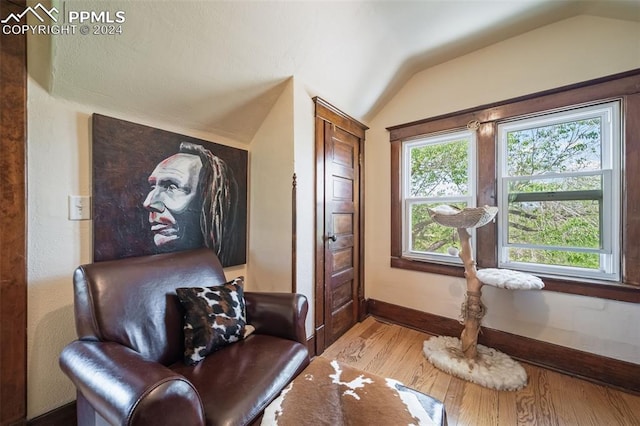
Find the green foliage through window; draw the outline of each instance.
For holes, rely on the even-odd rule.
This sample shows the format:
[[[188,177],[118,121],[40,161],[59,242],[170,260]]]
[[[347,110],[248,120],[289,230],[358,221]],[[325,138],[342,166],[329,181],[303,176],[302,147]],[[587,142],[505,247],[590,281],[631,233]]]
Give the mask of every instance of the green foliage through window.
[[[447,251],[451,248],[460,249],[459,238],[456,229],[440,225],[432,221],[428,212],[428,208],[433,208],[443,203],[424,203],[411,205],[411,231],[412,251],[426,253],[451,254]],[[461,209],[467,206],[463,203],[452,203],[450,204]]]
[[[474,197],[471,178],[473,171],[471,164],[472,150],[475,140],[469,131],[440,135],[406,143],[404,147],[405,159],[404,167],[408,173],[405,190],[405,221],[409,222],[405,239],[405,250],[416,256],[448,256],[439,260],[459,262],[454,249],[459,250],[460,246],[456,229],[440,226],[431,220],[428,210],[442,204],[447,204],[461,208],[467,207]]]
[[[468,191],[468,154],[469,144],[468,140],[457,140],[452,142],[420,146],[411,148],[410,153],[411,172],[410,177],[410,197],[435,197],[457,195],[466,195]]]
[[[502,146],[500,156],[501,166],[502,197],[499,205],[502,215],[501,230],[506,261],[545,266],[558,266],[580,268],[596,271],[603,270],[602,255],[611,255],[605,249],[605,229],[613,229],[605,221],[605,216],[616,210],[608,201],[607,194],[612,191],[611,171],[614,167],[612,143],[611,117],[615,107],[609,106],[596,106],[513,121],[499,125]],[[606,236],[611,240],[613,231]]]

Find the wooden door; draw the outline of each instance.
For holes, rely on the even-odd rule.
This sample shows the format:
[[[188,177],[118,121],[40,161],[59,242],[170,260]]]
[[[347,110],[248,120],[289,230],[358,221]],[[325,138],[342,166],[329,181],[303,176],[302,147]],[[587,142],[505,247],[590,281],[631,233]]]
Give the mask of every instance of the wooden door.
[[[359,139],[330,123],[325,123],[325,241],[324,247],[325,337],[325,346],[329,345],[355,324],[358,317],[359,249]]]
[[[342,113],[321,99],[315,97],[316,107],[316,182],[317,186],[316,227],[316,246],[315,333],[316,354],[319,354],[364,316],[363,263],[363,247],[362,243],[363,229],[362,212],[363,208],[362,153],[366,127]]]

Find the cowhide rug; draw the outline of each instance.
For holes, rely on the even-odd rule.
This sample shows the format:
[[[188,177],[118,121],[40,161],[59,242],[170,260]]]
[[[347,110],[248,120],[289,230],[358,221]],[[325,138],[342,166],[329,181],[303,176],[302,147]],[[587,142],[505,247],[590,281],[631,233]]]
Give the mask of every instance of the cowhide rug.
[[[373,375],[334,361],[330,361],[318,356],[265,410],[262,420],[262,425],[294,426],[307,425],[433,425],[446,425],[446,416],[443,404],[437,400],[407,387],[394,380]]]

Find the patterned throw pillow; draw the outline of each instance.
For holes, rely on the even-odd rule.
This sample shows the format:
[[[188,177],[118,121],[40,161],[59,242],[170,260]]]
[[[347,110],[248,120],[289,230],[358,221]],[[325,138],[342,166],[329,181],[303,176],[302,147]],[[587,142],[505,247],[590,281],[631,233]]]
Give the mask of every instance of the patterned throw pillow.
[[[219,286],[207,287],[177,288],[176,292],[185,310],[184,333],[185,350],[184,355],[184,362],[190,365],[195,365],[209,354],[243,338],[245,332],[246,320],[245,304],[243,289],[243,276]]]

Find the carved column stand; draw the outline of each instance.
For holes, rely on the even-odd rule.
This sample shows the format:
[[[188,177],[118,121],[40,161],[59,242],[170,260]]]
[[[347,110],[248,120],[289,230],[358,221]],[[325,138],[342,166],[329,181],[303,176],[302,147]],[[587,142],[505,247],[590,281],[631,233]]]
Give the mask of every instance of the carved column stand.
[[[482,319],[487,311],[481,300],[483,282],[478,278],[476,266],[471,245],[471,235],[468,229],[484,226],[494,218],[497,213],[497,207],[466,208],[462,211],[450,206],[444,205],[430,211],[431,218],[437,223],[444,226],[456,228],[459,236],[461,249],[458,254],[464,265],[464,273],[466,280],[466,296],[462,306],[461,316],[465,326],[460,336],[462,354],[466,360],[474,360],[478,359],[477,341]]]
[[[439,369],[456,376],[490,388],[501,390],[519,390],[527,384],[527,373],[521,365],[502,352],[478,344],[478,337],[481,327],[481,322],[487,310],[481,299],[483,285],[509,289],[540,289],[545,285],[539,278],[522,272],[492,268],[484,268],[478,271],[472,254],[470,229],[484,226],[494,218],[497,213],[497,208],[488,206],[477,208],[467,208],[460,210],[454,207],[445,205],[429,210],[432,219],[438,224],[457,229],[460,240],[460,250],[457,254],[463,263],[466,282],[466,294],[461,310],[461,317],[464,327],[459,339],[454,337],[444,336],[431,337],[424,343],[423,350],[428,360]]]
[[[466,359],[475,359],[477,356],[477,341],[482,319],[486,312],[486,308],[481,299],[482,294],[481,291],[483,284],[477,277],[477,273],[476,264],[472,256],[470,240],[471,237],[466,228],[458,228],[457,230],[460,238],[461,248],[459,255],[464,264],[467,286],[466,299],[463,303],[461,312],[464,323],[464,328],[461,334],[461,349]]]

